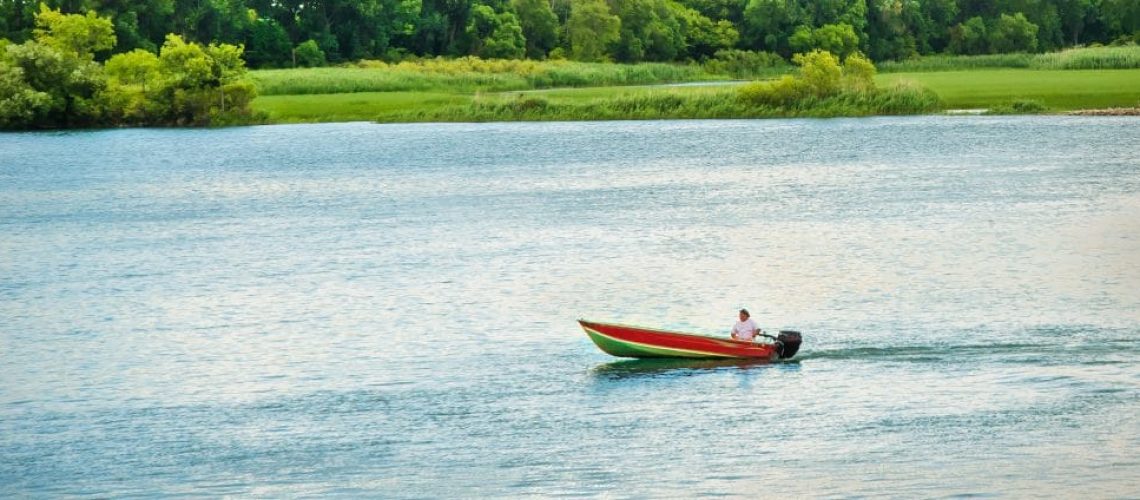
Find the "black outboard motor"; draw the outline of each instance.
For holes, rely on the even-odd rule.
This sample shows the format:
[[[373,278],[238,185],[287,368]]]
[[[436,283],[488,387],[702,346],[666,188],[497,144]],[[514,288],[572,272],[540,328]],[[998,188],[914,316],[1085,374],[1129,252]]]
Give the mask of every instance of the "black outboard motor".
[[[792,357],[797,353],[802,341],[802,337],[800,331],[784,330],[780,330],[775,342],[776,351],[780,359],[787,359]]]

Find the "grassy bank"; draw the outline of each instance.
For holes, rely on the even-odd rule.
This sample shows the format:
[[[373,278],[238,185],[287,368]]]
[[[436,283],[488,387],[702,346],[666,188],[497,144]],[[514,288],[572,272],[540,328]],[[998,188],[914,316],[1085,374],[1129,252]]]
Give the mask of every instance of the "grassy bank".
[[[754,118],[860,116],[891,114],[913,114],[934,111],[939,107],[937,97],[914,88],[888,89],[870,92],[841,92],[834,95],[807,99],[792,105],[759,104],[742,97],[739,87],[717,87],[632,89],[628,88],[591,89],[585,92],[558,91],[496,94],[473,97],[466,103],[432,107],[422,107],[385,113],[374,118],[382,122],[548,121],[589,120]]]
[[[741,110],[728,103],[735,87],[668,87],[609,86],[588,88],[556,89],[533,92],[387,92],[261,96],[254,103],[255,109],[266,112],[272,122],[389,121],[464,120],[463,107],[479,101],[466,120],[487,119],[491,116],[535,116],[536,112],[527,112],[524,106],[542,106],[544,119],[576,119],[706,117],[818,116],[805,111],[776,115],[770,110]],[[932,90],[940,96],[944,108],[997,108],[1022,100],[1038,101],[1051,112],[1112,107],[1132,107],[1140,105],[1140,70],[1107,70],[1095,71],[991,69],[987,70],[880,74],[875,79],[881,87],[888,87],[902,81],[915,82]],[[524,105],[521,112],[510,111],[517,101],[528,97],[541,98],[546,104],[537,101]],[[677,110],[665,111],[661,106],[672,101],[682,103]],[[848,109],[855,117],[868,113],[857,108]]]

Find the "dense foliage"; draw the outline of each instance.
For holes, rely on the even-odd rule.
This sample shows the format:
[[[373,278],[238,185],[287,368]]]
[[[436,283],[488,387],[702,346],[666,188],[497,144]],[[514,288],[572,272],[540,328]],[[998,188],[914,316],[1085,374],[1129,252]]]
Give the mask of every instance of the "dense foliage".
[[[95,60],[94,53],[111,49],[117,44],[112,22],[93,13],[69,15],[44,7],[35,17],[34,38],[19,44],[0,44],[0,128],[36,128],[127,125],[204,125],[247,121],[251,118],[249,105],[255,95],[254,85],[248,80],[240,46],[225,44],[204,45],[185,41],[180,35],[168,34],[158,53],[138,48],[111,56],[104,65]]]
[[[981,54],[1052,51],[1070,46],[1136,41],[1140,34],[1140,1],[1134,0],[45,0],[48,7],[59,11],[109,17],[118,42],[114,47],[90,46],[98,60],[107,57],[109,50],[124,53],[139,49],[156,52],[172,32],[192,43],[244,45],[246,62],[253,67],[297,67],[366,59],[402,60],[408,57],[461,56],[470,55],[485,58],[570,58],[585,61],[611,60],[621,62],[703,60],[714,59],[718,53],[738,61],[740,51],[778,55],[784,59],[819,48],[843,56],[859,51],[876,61],[905,59],[925,54]],[[38,0],[0,0],[0,37],[18,43],[35,39]]]

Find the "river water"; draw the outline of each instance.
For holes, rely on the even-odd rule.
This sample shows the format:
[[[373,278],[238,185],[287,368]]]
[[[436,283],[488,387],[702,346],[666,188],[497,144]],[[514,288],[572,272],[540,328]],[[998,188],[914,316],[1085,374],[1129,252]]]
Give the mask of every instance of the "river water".
[[[1140,120],[1131,118],[1031,117],[910,117],[870,119],[410,125],[334,124],[199,130],[120,130],[0,135],[0,496],[368,496],[395,497],[602,496],[607,497],[949,495],[1136,497],[1140,489]],[[726,335],[740,307],[748,307],[763,328],[803,330],[806,340],[796,362],[772,364],[619,361],[596,350],[574,321],[583,318]]]

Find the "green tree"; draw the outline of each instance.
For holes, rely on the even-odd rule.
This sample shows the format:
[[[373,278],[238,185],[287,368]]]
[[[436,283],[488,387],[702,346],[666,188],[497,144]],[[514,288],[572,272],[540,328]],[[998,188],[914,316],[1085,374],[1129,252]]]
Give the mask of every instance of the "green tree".
[[[949,49],[952,53],[971,55],[987,53],[988,49],[988,30],[984,21],[981,17],[975,16],[962,23],[960,23],[951,29]]]
[[[2,59],[3,87],[12,95],[2,98],[5,109],[2,119],[5,127],[39,127],[82,126],[96,123],[102,118],[103,110],[97,97],[105,85],[102,67],[93,61],[94,52],[110,50],[115,43],[111,20],[89,13],[85,15],[65,14],[42,5],[35,17],[34,40],[7,45]]]
[[[1012,15],[1002,14],[995,21],[989,31],[989,44],[991,52],[997,53],[1020,52],[1034,52],[1037,48],[1037,41],[1038,26],[1028,21],[1024,15],[1020,12]]]
[[[685,43],[680,22],[676,18],[668,0],[613,0],[614,12],[621,20],[620,29],[620,37],[615,48],[615,57],[622,62],[636,62],[645,60],[658,61],[674,60],[685,51]]]
[[[174,0],[173,30],[182,34],[190,40],[205,43],[212,42],[239,43],[245,40],[247,32],[257,19],[256,12],[251,12],[244,0]]]
[[[816,29],[812,29],[806,26],[799,26],[789,39],[788,43],[794,51],[802,53],[817,49],[826,51],[844,57],[856,51],[858,47],[859,40],[852,26],[845,24],[828,24]]]
[[[1072,45],[1077,45],[1083,41],[1082,37],[1087,27],[1094,18],[1096,13],[1095,0],[1054,0],[1057,6],[1063,31]]]
[[[472,8],[472,0],[423,0],[419,19],[416,24],[414,48],[416,52],[425,55],[460,55],[460,40],[465,31]]]
[[[749,0],[676,0],[681,5],[695,10],[704,16],[715,21],[723,20],[734,26],[734,28],[743,24],[744,11]]]
[[[570,44],[573,58],[584,61],[597,61],[606,59],[608,55],[607,48],[620,39],[621,19],[611,13],[609,6],[602,0],[582,0],[572,4],[570,16],[567,23],[566,29]]]
[[[259,19],[252,27],[246,40],[245,49],[245,57],[248,64],[252,67],[278,67],[291,65],[291,56],[292,44],[286,31],[278,22],[272,19]]]
[[[130,52],[118,54],[109,59],[105,65],[105,72],[110,82],[121,85],[136,86],[145,93],[149,86],[151,90],[161,85],[159,81],[161,77],[160,63],[159,59],[154,53],[141,49],[136,49]]]
[[[294,52],[296,60],[296,65],[300,67],[317,67],[324,66],[326,62],[325,54],[318,45],[316,41],[310,39],[297,45]]]
[[[846,57],[843,63],[842,72],[842,84],[845,89],[861,92],[870,92],[875,90],[875,86],[874,77],[877,71],[873,63],[867,58],[859,53],[855,53]]]
[[[165,34],[175,29],[176,21],[174,16],[175,8],[175,0],[83,0],[79,11],[96,11],[110,18],[114,24],[114,30],[117,41],[115,50],[124,52],[137,48],[156,51],[163,41]],[[66,2],[56,2],[54,5],[58,6]]]
[[[0,39],[7,39],[19,43],[31,39],[37,4],[35,0],[7,0],[0,2]]]
[[[511,4],[517,14],[525,42],[525,49],[526,57],[536,59],[544,59],[549,51],[556,47],[558,43],[558,32],[559,26],[557,17],[546,0],[512,0]]]
[[[675,3],[669,6],[674,12],[674,17],[679,21],[686,54],[693,59],[706,59],[714,56],[717,51],[729,49],[735,46],[739,39],[739,32],[730,22],[723,20],[715,22],[694,9]]]
[[[1027,20],[1038,27],[1037,34],[1037,49],[1046,51],[1055,50],[1063,45],[1064,37],[1059,12],[1056,4],[1057,0],[1006,0],[1002,5],[1002,13],[1012,15],[1019,12],[1023,13]],[[998,21],[996,15],[992,22]]]
[[[802,8],[793,0],[750,0],[744,11],[744,28],[743,33],[747,38],[750,48],[761,49],[780,53],[786,57],[791,54],[788,38],[793,34],[793,27],[802,24],[806,19]]]
[[[799,77],[810,93],[820,97],[833,94],[840,88],[842,73],[838,57],[826,51],[815,50],[802,54],[796,54],[792,61],[800,66]]]
[[[39,13],[36,17],[35,37],[37,41],[54,48],[66,55],[72,55],[83,60],[91,60],[96,52],[110,50],[116,43],[113,25],[109,18],[100,17],[93,11],[88,11],[85,15],[63,14],[58,10],[49,9],[46,5],[41,4]]]
[[[225,44],[211,44],[205,47],[196,43],[187,43],[179,35],[170,34],[159,55],[160,66],[165,82],[162,99],[169,104],[165,118],[167,122],[180,125],[204,125],[222,123],[250,116],[249,104],[256,95],[253,84],[244,78],[246,72],[241,47]]]
[[[1099,19],[1112,39],[1119,39],[1132,40],[1132,43],[1140,43],[1140,2],[1133,0],[1103,0],[1100,5]]]
[[[96,97],[104,85],[101,66],[92,61],[80,59],[75,53],[66,54],[54,47],[39,41],[34,40],[15,45],[10,45],[6,48],[5,77],[18,96],[16,101],[27,101],[34,105],[28,112],[8,117],[9,122],[22,117],[22,123],[13,122],[8,125],[22,128],[44,128],[84,126],[96,123],[102,118],[102,110]]]
[[[525,42],[522,29],[516,16],[511,12],[496,13],[491,6],[479,4],[473,6],[466,32],[470,42],[469,54],[487,58],[512,59],[522,58],[525,54]]]
[[[105,72],[107,76],[107,85],[102,97],[111,119],[118,123],[134,125],[145,125],[160,124],[163,113],[163,105],[156,99],[160,94],[164,85],[159,58],[152,52],[142,49],[136,49],[130,52],[118,54],[109,59],[105,65]]]
[[[785,75],[776,81],[758,81],[742,86],[739,91],[742,99],[751,103],[765,106],[793,108],[801,106],[812,99],[823,99],[845,93],[875,93],[874,79],[875,69],[872,63],[860,54],[852,54],[841,66],[838,58],[826,51],[814,50],[808,53],[796,54],[792,61],[801,67],[795,75]]]
[[[53,104],[52,96],[48,93],[31,86],[24,77],[24,71],[22,67],[11,64],[10,55],[5,47],[5,51],[0,60],[0,129],[25,128],[36,122],[38,118],[49,113]]]

